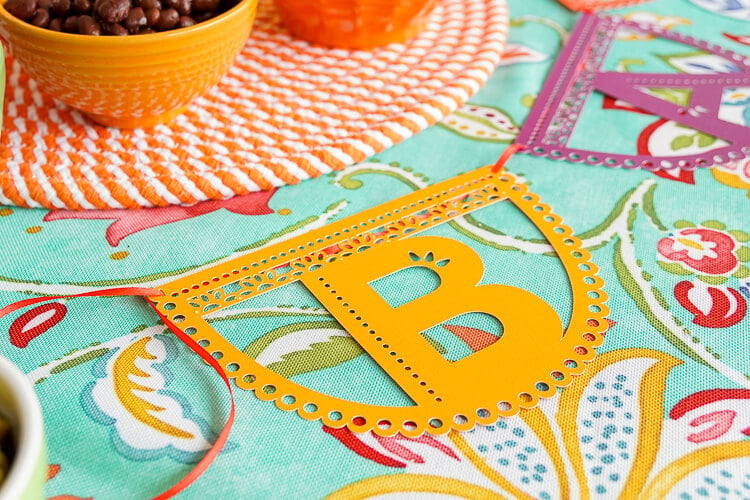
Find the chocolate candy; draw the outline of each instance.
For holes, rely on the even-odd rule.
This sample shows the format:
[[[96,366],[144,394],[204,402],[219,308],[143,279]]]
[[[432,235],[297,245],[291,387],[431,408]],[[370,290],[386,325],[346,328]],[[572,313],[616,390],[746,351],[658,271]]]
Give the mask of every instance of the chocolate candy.
[[[193,10],[197,12],[214,12],[218,9],[220,2],[219,0],[193,0],[192,5]]]
[[[136,7],[131,9],[126,18],[124,22],[124,27],[132,34],[137,34],[142,27],[146,27],[147,23],[147,19],[143,9],[140,7]]]
[[[196,23],[199,23],[204,22],[215,17],[215,14],[211,12],[204,12],[198,14],[194,16]]]
[[[35,14],[29,22],[33,25],[42,28],[47,28],[50,22],[50,15],[48,10],[44,9],[38,8]]]
[[[190,16],[192,9],[191,0],[177,0],[176,4],[174,7],[178,12],[182,16]]]
[[[98,36],[102,34],[102,31],[97,21],[95,21],[93,17],[87,15],[83,15],[78,17],[78,31],[80,34]]]
[[[27,20],[33,17],[37,9],[37,4],[36,0],[7,0],[4,6],[7,11],[16,17],[23,20]]]
[[[181,16],[178,21],[177,26],[178,28],[182,28],[191,26],[197,23],[195,21],[192,17],[188,16]]]
[[[161,11],[157,8],[147,8],[144,12],[146,19],[146,25],[150,28],[154,26],[158,21],[160,17],[160,13]],[[142,32],[142,30],[139,31]]]
[[[76,14],[81,15],[86,15],[90,14],[92,6],[92,2],[89,0],[73,0],[72,5],[73,10]]]
[[[101,24],[104,34],[114,36],[128,36],[128,30],[120,24],[116,23],[106,23],[102,22]]]
[[[70,33],[78,33],[78,16],[68,16],[64,21],[62,25],[62,31]]]
[[[126,19],[130,9],[130,4],[129,0],[96,0],[94,4],[94,11],[102,21],[109,23],[118,23]]]
[[[119,36],[147,34],[179,28],[185,28],[208,20],[233,7],[238,0],[6,0],[5,5],[6,10],[16,17],[38,27],[60,32],[96,36],[102,35]]]
[[[66,15],[70,10],[71,4],[71,0],[52,0],[51,5],[51,10],[56,14],[61,17]]]
[[[153,27],[160,31],[168,30],[174,28],[177,24],[179,20],[179,14],[176,9],[172,8],[161,10],[159,19]]]
[[[159,0],[134,0],[134,6],[143,8],[144,10],[153,9],[161,10],[162,6]]]

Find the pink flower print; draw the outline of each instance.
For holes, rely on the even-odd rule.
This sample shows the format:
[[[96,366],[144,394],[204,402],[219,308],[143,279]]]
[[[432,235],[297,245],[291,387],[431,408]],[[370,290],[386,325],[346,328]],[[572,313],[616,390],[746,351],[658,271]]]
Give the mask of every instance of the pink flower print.
[[[688,434],[686,438],[689,442],[697,444],[709,441],[742,439],[750,435],[750,416],[747,411],[750,398],[750,389],[724,389],[716,388],[697,392],[686,397],[677,403],[669,412],[670,419],[677,421],[683,420],[689,428],[696,430]]]
[[[405,468],[408,462],[415,464],[422,464],[426,461],[424,456],[411,450],[408,446],[415,444],[426,445],[438,452],[438,455],[443,454],[455,460],[460,461],[460,459],[453,449],[427,434],[413,438],[404,436],[399,434],[389,437],[378,436],[373,433],[363,434],[356,434],[346,428],[333,428],[323,425],[323,431],[334,437],[355,453],[365,458],[385,466],[397,468]]]
[[[188,219],[213,212],[222,208],[239,215],[264,215],[274,213],[268,204],[276,189],[268,191],[254,192],[224,200],[205,201],[189,206],[174,206],[138,209],[97,210],[77,211],[54,210],[50,212],[42,219],[46,222],[71,219],[100,220],[114,220],[107,230],[106,235],[107,242],[113,247],[118,246],[122,239],[143,230]]]
[[[707,275],[724,275],[730,273],[738,267],[738,259],[734,252],[737,246],[735,240],[728,234],[722,231],[712,229],[691,227],[677,230],[671,235],[660,240],[658,244],[658,252],[663,259],[679,263],[699,273]]]
[[[709,423],[714,424],[699,432],[688,435],[687,440],[694,443],[699,443],[716,439],[728,432],[732,425],[737,413],[733,410],[723,410],[700,415],[689,422],[692,427],[699,427]]]

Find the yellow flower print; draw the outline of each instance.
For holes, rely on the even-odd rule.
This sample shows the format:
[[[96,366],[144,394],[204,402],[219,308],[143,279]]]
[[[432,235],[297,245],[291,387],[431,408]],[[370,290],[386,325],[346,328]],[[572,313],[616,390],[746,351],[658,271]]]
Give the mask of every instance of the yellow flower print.
[[[742,160],[728,163],[724,165],[716,166],[711,169],[712,174],[717,181],[721,183],[734,188],[746,190],[748,198],[750,198],[750,159],[744,159]]]
[[[653,24],[668,30],[680,25],[690,25],[691,21],[685,18],[673,16],[663,16],[649,12],[631,12],[623,16],[625,20],[641,23]],[[640,33],[625,29],[620,29],[617,34],[617,39],[625,41],[635,41],[650,40],[656,37],[652,34]]]
[[[724,488],[733,477],[746,471],[750,455],[750,442],[727,433],[716,439],[687,439],[699,430],[692,424],[696,417],[690,412],[686,418],[671,419],[664,414],[664,391],[668,374],[682,362],[666,353],[647,349],[622,349],[599,355],[582,375],[555,397],[542,401],[537,408],[523,412],[517,417],[502,419],[492,426],[477,426],[472,431],[436,438],[454,450],[449,460],[444,450],[414,442],[404,442],[420,459],[404,463],[405,474],[389,475],[365,479],[333,493],[330,498],[367,498],[389,494],[426,493],[451,495],[460,498],[513,498],[520,499],[663,498],[688,493],[706,477],[715,488]],[[368,434],[356,436],[374,452],[387,455]]]

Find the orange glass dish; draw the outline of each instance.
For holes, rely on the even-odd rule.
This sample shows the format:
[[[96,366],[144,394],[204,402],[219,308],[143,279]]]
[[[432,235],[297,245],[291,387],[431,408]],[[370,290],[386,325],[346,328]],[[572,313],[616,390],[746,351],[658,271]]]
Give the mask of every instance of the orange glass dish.
[[[392,43],[404,42],[420,33],[426,26],[430,14],[437,4],[436,0],[275,0],[280,11],[285,25],[293,35],[311,42],[333,47],[355,49],[367,49]]]
[[[119,37],[115,36],[92,36],[57,32],[36,27],[14,17],[0,5],[0,35],[7,43],[12,54],[30,76],[35,79],[40,90],[74,108],[81,110],[98,123],[123,128],[146,127],[165,122],[182,112],[191,100],[217,83],[229,69],[248,37],[257,11],[257,0],[242,0],[234,8],[208,21],[186,28],[152,34]]]

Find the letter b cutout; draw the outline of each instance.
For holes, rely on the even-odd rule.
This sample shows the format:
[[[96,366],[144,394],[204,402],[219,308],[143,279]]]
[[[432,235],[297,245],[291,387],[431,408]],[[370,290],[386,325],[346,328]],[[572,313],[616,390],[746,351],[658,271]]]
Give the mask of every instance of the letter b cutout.
[[[303,282],[401,388],[420,406],[454,407],[458,413],[466,409],[494,406],[500,401],[517,398],[513,388],[533,386],[541,374],[533,366],[550,367],[559,362],[563,329],[560,319],[552,307],[534,294],[515,287],[496,284],[479,285],[485,269],[477,252],[461,242],[439,236],[415,236],[389,242],[333,263],[303,278]],[[419,334],[458,315],[472,312],[487,313],[503,323],[504,333],[497,342],[456,362],[447,361]],[[436,272],[442,282],[436,290],[395,308],[388,304],[370,285],[375,280],[412,266],[424,266]]]

